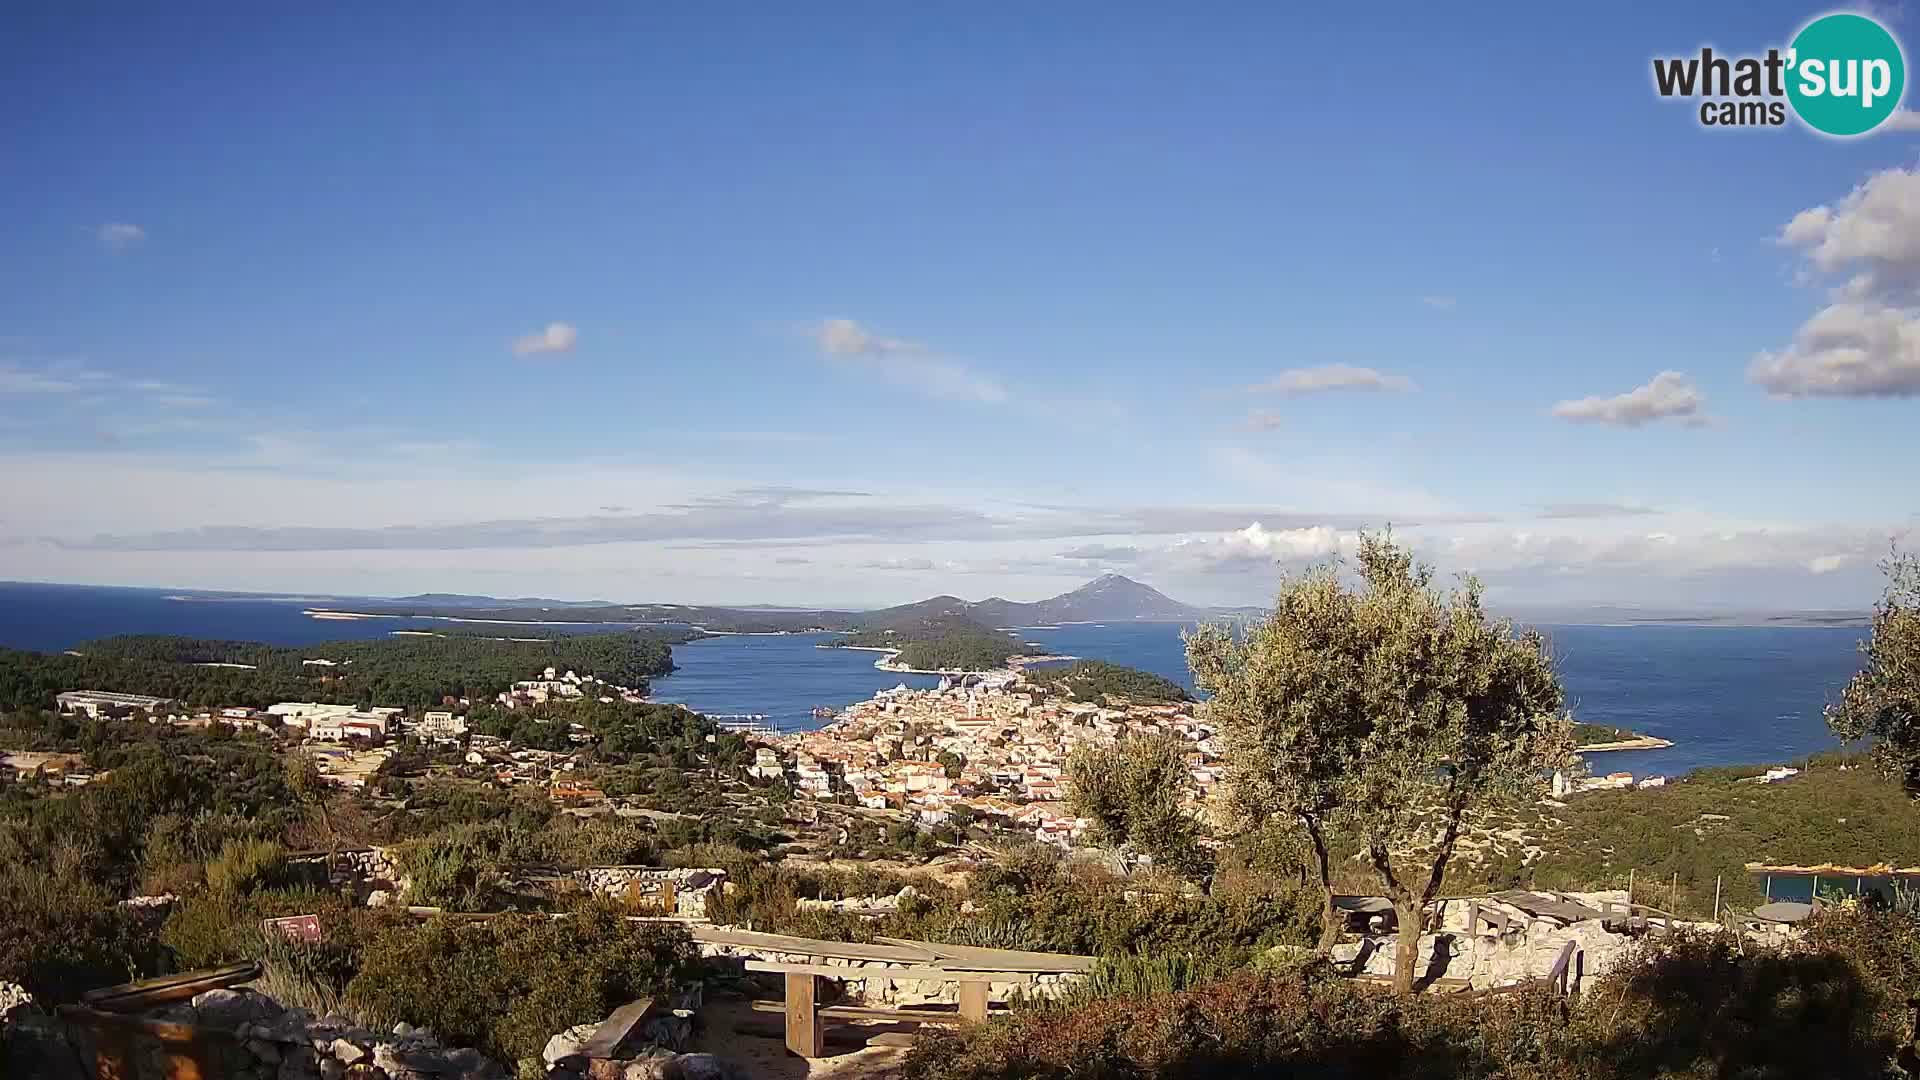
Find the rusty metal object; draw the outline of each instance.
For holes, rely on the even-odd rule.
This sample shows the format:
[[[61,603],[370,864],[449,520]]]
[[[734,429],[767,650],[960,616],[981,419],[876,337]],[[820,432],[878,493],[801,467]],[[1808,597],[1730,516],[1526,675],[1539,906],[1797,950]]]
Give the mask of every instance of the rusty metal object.
[[[263,971],[257,962],[248,962],[214,969],[206,969],[133,982],[94,990],[82,995],[82,1003],[94,1009],[112,1013],[134,1013],[190,999],[205,991],[228,988],[258,979]]]

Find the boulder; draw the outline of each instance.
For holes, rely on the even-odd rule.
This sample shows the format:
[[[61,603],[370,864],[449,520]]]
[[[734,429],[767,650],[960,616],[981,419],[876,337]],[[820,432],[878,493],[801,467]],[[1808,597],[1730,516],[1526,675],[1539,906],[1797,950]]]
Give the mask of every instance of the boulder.
[[[748,1080],[746,1072],[730,1061],[706,1053],[683,1054],[666,1064],[660,1075],[660,1080]]]
[[[229,1030],[279,1016],[284,1010],[275,1000],[256,991],[242,988],[208,990],[192,998],[192,1005],[198,1026]]]
[[[548,1067],[578,1070],[584,1068],[586,1059],[581,1052],[584,1045],[598,1028],[599,1024],[583,1024],[574,1026],[552,1036],[542,1052],[542,1059]]]

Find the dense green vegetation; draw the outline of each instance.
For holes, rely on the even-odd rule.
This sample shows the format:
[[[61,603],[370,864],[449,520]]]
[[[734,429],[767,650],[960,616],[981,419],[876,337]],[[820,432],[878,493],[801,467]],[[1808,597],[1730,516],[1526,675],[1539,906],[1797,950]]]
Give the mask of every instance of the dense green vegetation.
[[[1131,856],[1136,855],[1186,878],[1202,878],[1211,868],[1211,852],[1199,843],[1204,827],[1182,804],[1191,787],[1187,761],[1188,745],[1176,736],[1131,736],[1111,746],[1088,746],[1075,751],[1066,765],[1069,803],[1075,814],[1095,821],[1095,840]]]
[[[559,634],[516,641],[469,633],[333,642],[298,648],[170,636],[134,635],[99,639],[60,655],[0,649],[0,711],[34,707],[51,709],[57,692],[83,688],[174,698],[193,705],[265,705],[284,700],[312,700],[419,707],[439,704],[446,697],[488,698],[549,666],[636,688],[645,688],[648,678],[672,671],[670,645],[697,634],[651,631],[604,634]],[[333,666],[303,664],[306,659],[329,659]]]
[[[1351,585],[1338,564],[1327,563],[1285,581],[1272,614],[1239,634],[1211,624],[1186,636],[1188,659],[1198,686],[1212,694],[1206,714],[1218,725],[1233,770],[1227,809],[1235,827],[1255,830],[1273,821],[1298,822],[1313,848],[1329,941],[1333,926],[1331,857],[1357,851],[1375,875],[1377,892],[1393,902],[1398,928],[1394,988],[1411,992],[1424,907],[1439,895],[1469,816],[1545,794],[1544,776],[1573,764],[1571,722],[1561,711],[1563,693],[1541,635],[1492,618],[1483,608],[1480,587],[1471,577],[1447,591],[1434,584],[1435,572],[1387,534],[1360,533],[1356,582]],[[1332,853],[1328,839],[1348,836],[1354,846]]]
[[[677,927],[628,923],[608,905],[591,904],[574,911],[570,918],[504,917],[472,923],[437,919],[420,926],[387,924],[367,942],[357,973],[346,987],[345,1004],[351,1012],[381,1025],[403,1020],[435,1031],[457,1045],[473,1045],[506,1062],[536,1057],[551,1035],[577,1024],[597,1022],[634,998],[663,992],[698,979],[698,954],[684,930]]]
[[[1583,747],[1641,738],[1642,734],[1623,728],[1579,721],[1572,726],[1576,747]]]
[[[1873,614],[1871,637],[1862,645],[1863,667],[1843,690],[1840,701],[1827,710],[1827,723],[1836,735],[1849,743],[1870,738],[1872,760],[1884,774],[1899,779],[1910,791],[1920,794],[1920,556],[1910,552],[1891,557],[1884,566],[1889,583]]]
[[[1764,771],[1765,765],[1701,770],[1659,789],[1593,792],[1567,801],[1566,807],[1552,812],[1561,823],[1536,841],[1545,850],[1527,867],[1519,849],[1476,870],[1465,866],[1456,887],[1526,885],[1557,889],[1626,888],[1631,868],[1638,901],[1694,918],[1710,917],[1718,878],[1724,905],[1748,908],[1764,901],[1762,881],[1744,870],[1745,864],[1874,866],[1891,862],[1907,867],[1920,860],[1920,813],[1900,785],[1876,774],[1860,756],[1827,755],[1812,760],[1805,774],[1777,784],[1739,782]]]
[[[1192,697],[1181,685],[1150,672],[1097,660],[1080,660],[1064,667],[1040,667],[1027,669],[1026,680],[1034,685],[1071,694],[1077,700],[1100,702],[1110,696],[1135,703],[1189,702]]]
[[[1009,658],[1029,651],[1015,635],[989,628],[960,615],[938,610],[921,612],[904,610],[887,621],[870,623],[829,643],[833,647],[885,648],[898,650],[895,662],[917,670],[982,671],[1004,668]]]

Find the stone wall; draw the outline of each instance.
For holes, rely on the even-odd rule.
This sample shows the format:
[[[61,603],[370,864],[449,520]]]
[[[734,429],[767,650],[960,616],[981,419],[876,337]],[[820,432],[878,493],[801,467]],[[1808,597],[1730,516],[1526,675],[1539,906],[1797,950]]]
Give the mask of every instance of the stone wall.
[[[284,1009],[270,997],[245,988],[207,991],[190,1000],[151,1011],[142,1018],[189,1025],[205,1033],[208,1075],[226,1080],[342,1080],[354,1066],[362,1067],[354,1075],[376,1080],[508,1080],[511,1071],[473,1048],[447,1048],[432,1034],[400,1023],[389,1032],[371,1031],[337,1015],[317,1018],[303,1009]],[[14,1008],[0,1024],[5,1039],[7,1074],[59,1080],[81,1080],[96,1074],[97,1041],[88,1026],[59,1019],[28,1006]],[[157,1040],[135,1037],[125,1080],[168,1080],[170,1066]]]
[[[1434,972],[1438,977],[1468,980],[1475,990],[1548,976],[1562,949],[1571,941],[1576,953],[1569,971],[1569,989],[1576,991],[1613,967],[1623,957],[1635,939],[1606,930],[1598,919],[1564,925],[1558,920],[1532,917],[1510,905],[1483,898],[1446,900],[1435,903],[1438,931],[1421,935],[1416,970],[1422,978]],[[1334,947],[1333,959],[1347,964],[1363,953],[1367,955],[1361,971],[1389,977],[1394,972],[1396,939],[1392,933],[1374,934]],[[1625,904],[1628,898],[1625,890],[1557,894],[1597,909],[1604,903]],[[1477,931],[1469,933],[1469,914],[1476,903],[1481,911],[1503,914],[1509,919],[1507,932],[1501,934],[1482,922]]]
[[[590,867],[572,872],[570,877],[590,891],[617,899],[626,899],[638,891],[645,893],[656,892],[663,883],[672,882],[676,892],[674,914],[695,919],[705,919],[707,897],[726,886],[726,870],[714,868],[664,868],[637,866]]]

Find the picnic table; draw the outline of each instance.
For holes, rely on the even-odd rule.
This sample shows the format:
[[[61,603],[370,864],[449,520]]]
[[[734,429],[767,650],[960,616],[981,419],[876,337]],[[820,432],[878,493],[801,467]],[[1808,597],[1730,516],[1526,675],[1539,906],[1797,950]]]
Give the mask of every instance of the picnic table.
[[[1779,901],[1759,906],[1753,910],[1753,917],[1765,922],[1784,925],[1796,924],[1805,921],[1824,908],[1824,904],[1816,900],[1810,903]]]
[[[805,960],[746,959],[745,970],[783,975],[786,1047],[800,1057],[813,1058],[824,1055],[824,1020],[877,1020],[925,1024],[978,1023],[988,1018],[990,989],[993,984],[1032,985],[1038,975],[1086,971],[1095,963],[1092,957],[950,945],[884,937],[872,943],[835,942],[729,929],[701,927],[692,932],[702,944],[732,946],[748,952],[778,953]],[[958,1013],[916,1009],[821,1004],[824,979],[852,981],[876,979],[928,981],[958,984]]]

